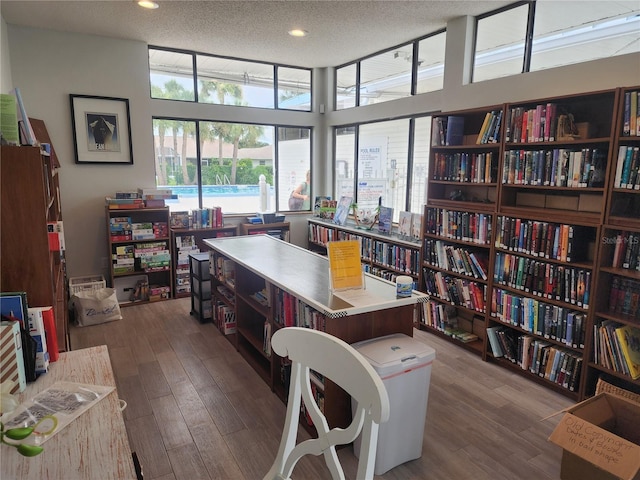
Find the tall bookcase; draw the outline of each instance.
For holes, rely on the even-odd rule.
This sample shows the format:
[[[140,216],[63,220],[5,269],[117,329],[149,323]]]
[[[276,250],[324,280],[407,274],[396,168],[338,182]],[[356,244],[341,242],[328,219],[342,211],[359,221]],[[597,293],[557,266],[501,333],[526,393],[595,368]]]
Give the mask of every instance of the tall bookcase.
[[[308,223],[308,239],[309,249],[326,256],[327,242],[337,240],[359,240],[361,248],[361,259],[364,267],[364,271],[394,282],[398,275],[410,276],[414,278],[417,290],[420,268],[420,239],[411,239],[402,237],[395,233],[379,233],[374,230],[365,230],[357,228],[354,222],[343,225],[338,225],[329,220],[318,218],[309,218]]]
[[[605,221],[600,238],[598,263],[599,269],[595,291],[595,310],[593,314],[593,327],[589,332],[590,353],[587,364],[583,396],[593,395],[599,378],[618,387],[640,394],[640,378],[634,378],[624,364],[619,350],[625,340],[617,335],[634,328],[636,339],[640,337],[640,180],[640,160],[637,153],[640,148],[640,133],[638,118],[632,119],[632,103],[636,104],[640,86],[620,89],[618,112],[616,116],[616,126],[611,158],[612,164],[608,186],[608,198]],[[636,100],[632,102],[631,95],[636,95]]]
[[[1,214],[2,222],[0,244],[0,254],[2,261],[0,280],[0,290],[5,292],[26,291],[28,306],[52,306],[54,311],[59,348],[63,352],[69,349],[66,272],[64,254],[59,248],[50,249],[47,225],[62,222],[62,212],[60,200],[59,171],[51,156],[41,151],[39,147],[7,146],[2,145],[0,158],[1,174]]]
[[[624,90],[615,89],[445,113],[433,118],[427,202],[424,219],[422,287],[432,298],[425,308],[422,328],[448,336],[447,328],[462,328],[481,337],[465,345],[488,359],[575,399],[594,393],[597,366],[593,363],[594,319],[607,316],[593,313],[607,305],[603,286],[617,277],[636,279],[636,272],[607,272],[603,238],[623,230],[638,230],[638,198],[634,189],[612,188],[619,145],[638,146],[637,138],[622,136],[622,127],[616,127],[622,120]],[[470,268],[463,259],[480,255],[486,279]],[[493,154],[491,167],[485,162],[484,179],[479,171],[480,154]],[[484,340],[477,325],[483,325],[486,334]],[[474,302],[474,291],[485,293]],[[453,334],[452,341],[461,342]]]
[[[485,108],[451,112],[433,117],[427,199],[423,220],[422,261],[420,275],[420,288],[430,294],[432,300],[425,304],[420,327],[438,335],[444,336],[484,358],[490,281],[491,247],[498,190],[498,172],[503,110],[502,106],[490,106]]]
[[[116,291],[121,306],[127,306],[149,301],[170,299],[172,295],[172,262],[169,229],[169,208],[110,209],[107,204],[106,213],[108,250],[111,259],[110,276],[110,284]]]

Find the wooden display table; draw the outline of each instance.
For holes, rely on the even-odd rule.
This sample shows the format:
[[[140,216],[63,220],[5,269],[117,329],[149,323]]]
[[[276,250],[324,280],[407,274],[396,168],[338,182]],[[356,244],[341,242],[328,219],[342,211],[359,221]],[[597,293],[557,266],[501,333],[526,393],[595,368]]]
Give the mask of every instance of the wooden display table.
[[[22,456],[13,448],[5,445],[1,446],[0,478],[5,479],[35,480],[52,479],[95,479],[108,480],[136,479],[132,456],[120,406],[117,390],[114,390],[43,444],[44,451],[36,457],[27,458]],[[105,345],[80,350],[61,353],[58,361],[51,364],[48,373],[39,377],[37,381],[29,384],[24,392],[19,395],[19,401],[24,402],[60,381],[107,386],[115,386],[115,381],[107,349]]]

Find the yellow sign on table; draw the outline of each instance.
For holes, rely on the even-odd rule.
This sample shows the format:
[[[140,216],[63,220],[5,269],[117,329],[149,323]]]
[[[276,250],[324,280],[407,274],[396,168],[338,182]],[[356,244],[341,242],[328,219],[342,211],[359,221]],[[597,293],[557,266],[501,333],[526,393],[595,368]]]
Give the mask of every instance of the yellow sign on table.
[[[327,249],[329,262],[331,289],[333,291],[348,289],[360,289],[364,287],[364,284],[360,253],[360,243],[356,240],[347,240],[343,241],[335,241],[327,243]]]

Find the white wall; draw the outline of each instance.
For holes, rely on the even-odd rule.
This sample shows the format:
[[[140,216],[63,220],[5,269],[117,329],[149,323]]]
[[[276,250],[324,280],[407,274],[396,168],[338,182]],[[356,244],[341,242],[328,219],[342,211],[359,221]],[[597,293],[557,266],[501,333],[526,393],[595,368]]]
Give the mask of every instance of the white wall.
[[[5,25],[2,21],[2,88],[5,92],[5,81],[20,87],[29,116],[44,120],[62,164],[61,175],[62,202],[67,246],[67,264],[69,277],[108,272],[101,266],[108,255],[107,248],[104,197],[118,190],[155,186],[151,118],[155,115],[175,115],[175,102],[149,99],[147,44],[138,42]],[[327,127],[375,119],[386,119],[419,113],[468,108],[519,100],[581,92],[638,84],[640,80],[640,54],[629,55],[464,86],[465,69],[457,65],[468,53],[468,18],[451,21],[449,28],[446,62],[457,67],[446,72],[447,81],[443,90],[397,101],[331,113],[331,95],[314,95],[314,113],[271,111],[251,109],[252,120],[258,123],[313,126],[314,192],[322,195],[331,189],[332,155],[331,135],[326,135]],[[134,165],[75,165],[74,160],[69,96],[73,94],[128,98],[130,102]],[[222,121],[245,121],[238,108],[184,103],[180,107],[184,116]],[[293,243],[306,245],[306,215],[290,215]],[[332,69],[314,71],[314,81],[325,91],[332,88]],[[10,68],[5,68],[7,45],[10,53]],[[324,103],[327,113],[319,114],[319,105]]]

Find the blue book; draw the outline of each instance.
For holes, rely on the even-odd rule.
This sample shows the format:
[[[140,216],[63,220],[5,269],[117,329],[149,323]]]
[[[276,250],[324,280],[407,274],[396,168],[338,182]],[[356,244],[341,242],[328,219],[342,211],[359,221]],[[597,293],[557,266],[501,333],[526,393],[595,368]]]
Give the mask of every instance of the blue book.
[[[389,207],[379,206],[379,217],[378,228],[379,232],[384,233],[390,233],[392,225],[393,215],[393,208]]]
[[[460,116],[448,116],[447,119],[446,135],[445,140],[445,145],[449,146],[452,145],[463,145],[464,129],[464,117]]]

